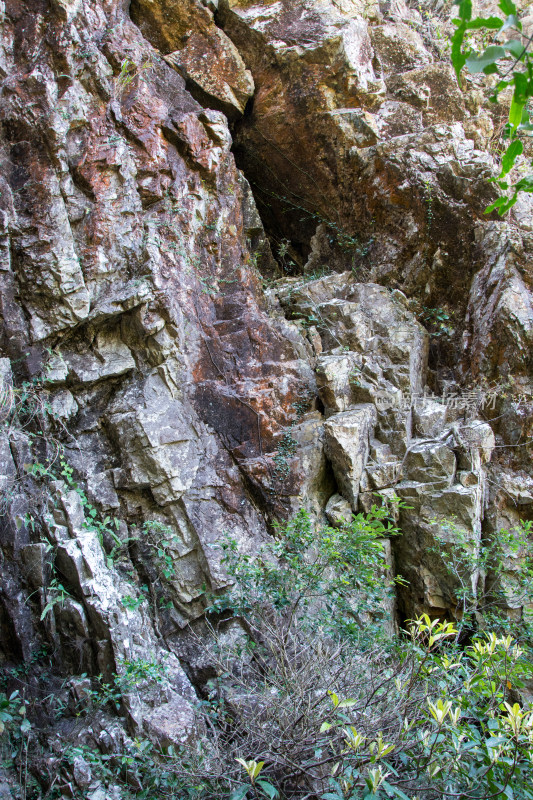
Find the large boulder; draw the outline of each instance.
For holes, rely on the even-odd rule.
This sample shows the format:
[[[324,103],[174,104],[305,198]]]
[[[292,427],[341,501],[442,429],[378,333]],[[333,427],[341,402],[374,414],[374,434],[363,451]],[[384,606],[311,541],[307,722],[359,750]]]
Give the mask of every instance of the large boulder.
[[[344,497],[350,502],[353,510],[357,510],[357,506],[360,480],[369,455],[370,438],[373,433],[377,418],[375,407],[370,404],[359,404],[348,411],[331,416],[324,424],[326,453],[332,464],[335,477]]]

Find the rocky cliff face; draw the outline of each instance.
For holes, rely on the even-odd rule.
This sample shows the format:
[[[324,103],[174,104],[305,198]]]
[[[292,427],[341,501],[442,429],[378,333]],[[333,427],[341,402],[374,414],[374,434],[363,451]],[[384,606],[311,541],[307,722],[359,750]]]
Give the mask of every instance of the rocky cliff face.
[[[420,12],[399,1],[284,0],[280,2],[165,0],[9,0],[1,12],[1,228],[3,576],[0,609],[3,664],[29,661],[41,644],[52,645],[57,674],[112,674],[125,660],[143,657],[169,664],[168,681],[157,692],[129,698],[130,725],[160,741],[182,742],[193,730],[194,681],[202,662],[183,631],[203,614],[205,593],[226,585],[217,545],[226,531],[251,553],[269,535],[272,523],[305,505],[319,520],[370,508],[377,491],[406,501],[399,519],[404,535],[395,544],[396,567],[410,581],[399,597],[400,613],[456,614],[457,595],[436,535],[467,536],[475,547],[501,527],[510,527],[533,514],[533,480],[530,469],[533,223],[529,201],[522,199],[508,222],[484,217],[502,117],[475,84],[460,92],[446,57],[447,11],[440,18],[428,2]],[[509,559],[508,613],[522,613],[513,588],[518,564]],[[59,583],[69,597],[56,603]]]

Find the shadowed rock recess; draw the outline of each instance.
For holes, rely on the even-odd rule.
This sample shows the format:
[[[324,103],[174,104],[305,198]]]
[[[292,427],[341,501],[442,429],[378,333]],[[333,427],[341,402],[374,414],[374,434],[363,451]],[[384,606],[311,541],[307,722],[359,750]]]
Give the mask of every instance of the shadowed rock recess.
[[[496,195],[489,181],[503,113],[473,84],[460,91],[447,57],[450,11],[398,0],[125,0],[9,0],[0,6],[0,115],[1,513],[0,666],[34,665],[44,647],[56,681],[43,691],[82,698],[87,674],[109,677],[139,659],[165,666],[165,680],[123,695],[127,731],[164,745],[185,743],[197,734],[195,685],[202,661],[186,631],[202,619],[208,593],[228,585],[219,545],[227,532],[251,555],[272,535],[273,524],[306,507],[318,525],[372,507],[378,493],[404,500],[390,562],[407,580],[389,613],[402,620],[423,612],[440,618],[456,614],[457,589],[436,536],[466,537],[476,549],[497,531],[533,518],[532,424],[533,272],[533,205],[522,198],[506,222],[482,212]],[[519,559],[509,557],[504,578],[508,614],[518,619]]]

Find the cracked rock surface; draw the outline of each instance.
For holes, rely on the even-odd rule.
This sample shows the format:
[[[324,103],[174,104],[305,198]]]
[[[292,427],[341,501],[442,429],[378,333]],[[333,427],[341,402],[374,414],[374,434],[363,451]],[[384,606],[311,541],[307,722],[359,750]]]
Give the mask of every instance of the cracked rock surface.
[[[477,549],[497,531],[533,517],[532,431],[533,231],[531,199],[521,199],[507,222],[485,217],[482,210],[493,200],[491,139],[501,120],[477,87],[460,92],[447,59],[414,4],[398,0],[218,0],[14,0],[0,7],[0,421],[1,554],[0,653],[3,664],[28,662],[39,646],[52,643],[58,675],[119,675],[129,659],[165,665],[166,681],[125,694],[126,725],[164,746],[186,742],[196,733],[194,674],[201,657],[184,644],[185,630],[203,618],[207,594],[228,584],[219,544],[227,533],[252,555],[273,531],[272,524],[305,506],[317,521],[335,523],[376,503],[376,494],[405,501],[397,516],[403,534],[388,546],[389,563],[409,581],[397,594],[402,617],[457,614],[457,590],[439,537],[466,538]],[[504,589],[507,612],[519,617],[519,559],[507,559]],[[54,574],[68,595],[41,616],[54,597]],[[109,725],[97,733],[102,738],[125,735]],[[82,678],[70,687],[71,698],[83,692]]]

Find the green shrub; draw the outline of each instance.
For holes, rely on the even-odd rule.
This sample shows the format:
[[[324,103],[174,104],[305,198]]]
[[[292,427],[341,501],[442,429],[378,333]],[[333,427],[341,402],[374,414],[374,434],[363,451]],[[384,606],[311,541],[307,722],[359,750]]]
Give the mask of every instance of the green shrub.
[[[277,536],[254,556],[241,553],[231,538],[223,544],[223,557],[235,585],[213,600],[203,634],[197,640],[214,672],[204,685],[197,712],[205,720],[205,732],[189,748],[161,750],[144,740],[127,741],[118,752],[85,754],[94,775],[106,785],[120,782],[124,798],[188,800],[387,800],[471,800],[533,800],[533,710],[521,697],[533,672],[531,653],[510,633],[491,632],[488,624],[461,646],[455,623],[423,616],[409,623],[401,636],[384,635],[385,604],[391,589],[382,538],[399,533],[385,509],[374,507],[369,515],[358,514],[339,528],[323,527],[317,531],[305,511],[277,530]],[[97,690],[99,707],[119,707],[122,693],[140,689],[143,682],[160,681],[160,666],[146,662],[130,662],[112,684]],[[497,557],[490,562],[495,573],[506,566]],[[461,574],[461,561],[454,568]]]

